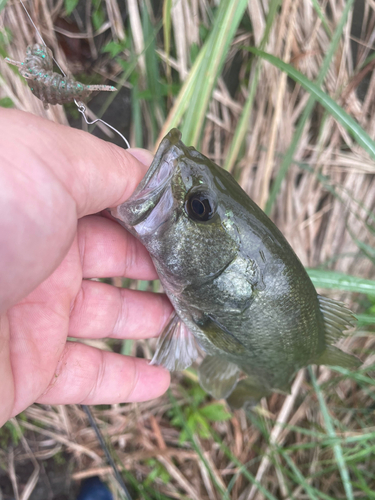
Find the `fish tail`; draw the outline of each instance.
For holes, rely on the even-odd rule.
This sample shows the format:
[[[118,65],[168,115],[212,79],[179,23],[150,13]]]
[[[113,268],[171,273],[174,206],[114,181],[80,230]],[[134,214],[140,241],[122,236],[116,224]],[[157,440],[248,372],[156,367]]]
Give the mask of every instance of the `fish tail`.
[[[325,350],[313,363],[318,365],[339,366],[345,368],[351,369],[355,369],[359,368],[363,363],[355,356],[344,352],[340,349],[334,346],[327,346]]]

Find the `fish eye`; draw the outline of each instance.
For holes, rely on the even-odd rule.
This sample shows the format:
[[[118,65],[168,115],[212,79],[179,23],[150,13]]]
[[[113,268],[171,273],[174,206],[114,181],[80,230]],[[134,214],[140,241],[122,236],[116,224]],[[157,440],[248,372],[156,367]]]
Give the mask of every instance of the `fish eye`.
[[[185,209],[190,218],[197,221],[207,221],[212,218],[216,210],[215,203],[212,197],[209,193],[205,191],[195,192],[188,193],[185,204]]]

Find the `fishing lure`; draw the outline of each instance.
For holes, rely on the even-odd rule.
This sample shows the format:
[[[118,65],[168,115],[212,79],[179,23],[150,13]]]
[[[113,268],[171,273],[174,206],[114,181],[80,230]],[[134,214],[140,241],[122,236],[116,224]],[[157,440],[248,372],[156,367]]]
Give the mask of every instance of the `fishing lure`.
[[[105,85],[86,85],[76,81],[73,77],[63,75],[53,71],[53,59],[51,50],[47,46],[36,43],[37,44],[27,46],[25,62],[21,62],[6,58],[6,62],[16,66],[20,69],[20,73],[26,80],[33,94],[43,102],[45,109],[48,109],[48,105],[62,104],[78,100],[85,100],[92,92],[101,91],[116,91],[116,87]]]

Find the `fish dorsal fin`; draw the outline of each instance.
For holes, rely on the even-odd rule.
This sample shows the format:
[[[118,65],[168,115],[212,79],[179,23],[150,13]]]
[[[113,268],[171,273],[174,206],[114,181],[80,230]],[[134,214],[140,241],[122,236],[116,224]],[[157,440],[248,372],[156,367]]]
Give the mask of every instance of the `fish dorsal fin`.
[[[214,398],[219,399],[226,398],[232,392],[236,385],[239,377],[240,369],[234,364],[218,356],[213,356],[207,355],[199,367],[199,380],[200,384],[204,390],[211,394]]]
[[[352,312],[342,303],[332,299],[318,295],[318,299],[321,311],[323,315],[326,335],[326,341],[328,344],[336,342],[341,337],[345,334],[345,330],[354,327],[356,323],[356,319]]]
[[[172,314],[168,323],[159,337],[157,344],[155,353],[150,364],[155,365],[163,365],[168,371],[174,371],[183,370],[188,367],[194,362],[198,355],[197,345],[194,336],[178,316],[175,311]]]

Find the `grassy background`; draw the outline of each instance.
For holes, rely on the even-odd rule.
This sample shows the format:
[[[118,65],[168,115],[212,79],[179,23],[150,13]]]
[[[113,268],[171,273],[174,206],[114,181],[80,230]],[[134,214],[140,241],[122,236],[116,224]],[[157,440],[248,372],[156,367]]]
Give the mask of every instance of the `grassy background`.
[[[95,407],[95,415],[135,498],[156,499],[334,499],[375,498],[374,352],[375,294],[374,269],[375,256],[374,115],[375,108],[374,5],[371,0],[222,0],[108,1],[94,0],[90,2],[36,0],[25,5],[62,68],[86,83],[114,82],[120,92],[95,98],[88,106],[89,115],[101,115],[127,135],[132,145],[152,149],[173,125],[181,128],[184,143],[194,145],[233,174],[253,199],[271,215],[309,271],[316,286],[328,296],[346,301],[359,316],[359,328],[340,345],[365,361],[359,372],[312,367],[297,374],[290,397],[273,394],[250,415],[241,410],[230,414],[224,403],[211,400],[198,385],[195,367],[172,376],[171,390],[164,397],[149,403]],[[0,481],[4,498],[74,498],[74,482],[99,473],[108,482],[116,498],[123,498],[81,409],[76,406],[47,407],[35,404],[0,430]],[[0,105],[19,108],[64,123],[81,127],[74,106],[43,108],[14,69],[0,60]],[[0,1],[0,55],[22,60],[27,45],[38,40],[19,2]],[[151,357],[153,342],[91,342],[94,346],[127,354]],[[114,278],[112,284],[147,290],[158,290],[158,284]]]

